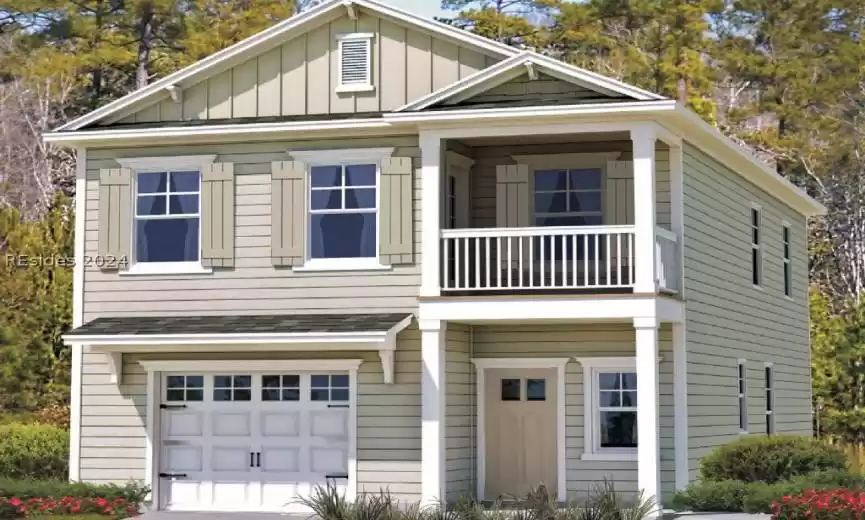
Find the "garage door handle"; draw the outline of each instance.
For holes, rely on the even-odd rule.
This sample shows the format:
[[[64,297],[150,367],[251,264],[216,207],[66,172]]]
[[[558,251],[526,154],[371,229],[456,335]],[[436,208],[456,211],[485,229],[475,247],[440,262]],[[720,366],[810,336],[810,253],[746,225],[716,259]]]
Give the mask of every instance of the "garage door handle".
[[[346,473],[342,473],[340,474],[326,474],[325,477],[327,479],[348,479],[348,474]]]
[[[183,473],[159,473],[159,477],[162,478],[187,478],[188,476],[187,474]]]
[[[250,468],[255,467],[254,460],[254,452],[250,452]]]
[[[261,452],[257,452],[256,455],[256,467],[261,467]]]

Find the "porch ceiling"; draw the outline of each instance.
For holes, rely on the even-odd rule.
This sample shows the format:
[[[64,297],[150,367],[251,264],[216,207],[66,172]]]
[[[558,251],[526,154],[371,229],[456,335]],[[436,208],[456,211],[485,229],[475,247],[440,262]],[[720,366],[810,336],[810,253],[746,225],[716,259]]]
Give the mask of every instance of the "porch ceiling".
[[[494,146],[518,144],[524,145],[535,144],[568,143],[591,142],[606,142],[621,141],[625,145],[630,146],[630,135],[626,132],[611,132],[609,133],[554,134],[548,135],[532,135],[489,137],[484,137],[461,139],[460,142],[468,146],[476,147],[479,146]]]

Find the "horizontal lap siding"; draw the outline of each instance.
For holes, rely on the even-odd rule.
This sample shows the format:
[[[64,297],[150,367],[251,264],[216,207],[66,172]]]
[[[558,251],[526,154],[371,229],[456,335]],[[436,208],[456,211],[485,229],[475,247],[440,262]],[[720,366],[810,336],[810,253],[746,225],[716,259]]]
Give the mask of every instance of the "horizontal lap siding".
[[[360,491],[376,492],[381,488],[388,488],[401,500],[417,501],[420,495],[420,337],[416,327],[400,333],[395,358],[395,382],[385,385],[378,355],[371,352],[309,352],[305,353],[261,352],[190,354],[177,353],[124,355],[123,384],[119,386],[109,382],[108,370],[103,354],[88,352],[84,354],[82,388],[81,479],[94,482],[124,482],[130,479],[141,480],[145,479],[146,409],[146,374],[137,361],[144,359],[305,359],[364,358],[358,373],[357,428],[358,483]]]
[[[450,323],[447,332],[445,389],[446,415],[446,492],[448,501],[455,501],[463,496],[473,495],[475,491],[474,455],[475,451],[475,401],[474,368],[470,360],[469,327],[461,324]]]
[[[340,312],[370,312],[415,311],[420,280],[420,154],[415,136],[329,141],[285,141],[110,150],[92,150],[88,152],[88,178],[85,256],[96,259],[99,227],[98,169],[118,166],[115,158],[124,157],[218,154],[216,161],[234,162],[236,177],[235,255],[237,264],[231,269],[216,269],[209,275],[125,276],[112,272],[103,272],[94,266],[85,268],[84,322],[102,316],[180,314],[246,314]],[[378,272],[348,272],[302,273],[271,266],[271,162],[285,159],[289,149],[361,148],[395,146],[395,156],[414,156],[416,176],[414,182],[415,264]]]
[[[515,164],[512,155],[529,155],[612,152],[619,151],[623,153],[618,160],[625,161],[632,160],[630,141],[610,141],[606,142],[580,142],[537,145],[479,146],[472,150],[475,163],[472,168],[471,177],[471,227],[496,227],[496,166]],[[669,155],[667,149],[657,149],[656,154],[656,216],[658,225],[669,228],[670,220],[670,190]]]
[[[747,359],[749,430],[753,433],[765,433],[764,362],[774,362],[776,383],[776,428],[779,433],[810,433],[810,362],[807,296],[808,272],[805,218],[775,198],[686,142],[684,153],[685,269],[688,358],[689,460],[691,479],[696,477],[700,458],[716,446],[736,438],[739,434],[737,410],[737,359]],[[751,282],[751,243],[750,214],[752,202],[762,205],[763,289],[755,289]],[[786,298],[783,293],[781,224],[784,219],[791,225],[793,298]]]
[[[267,50],[245,62],[199,83],[185,88],[182,103],[175,103],[168,97],[121,119],[125,123],[256,117],[291,116],[310,114],[379,112],[392,110],[479,71],[497,61],[475,50],[446,41],[379,17],[361,8],[356,21],[343,14],[300,36]],[[352,32],[375,33],[372,43],[372,81],[375,89],[368,92],[336,93],[338,60],[337,35]]]
[[[584,325],[480,326],[473,327],[473,355],[478,358],[513,357],[610,357],[635,355],[635,334],[631,324],[611,324]],[[569,498],[581,498],[605,478],[613,480],[619,490],[633,492],[637,487],[637,461],[587,461],[581,459],[584,450],[584,393],[583,368],[577,361],[570,361],[566,368],[566,460],[567,486]],[[672,491],[674,484],[673,449],[672,364],[671,334],[668,326],[663,326],[660,333],[660,351],[663,359],[660,365],[660,418],[662,485],[665,495]]]

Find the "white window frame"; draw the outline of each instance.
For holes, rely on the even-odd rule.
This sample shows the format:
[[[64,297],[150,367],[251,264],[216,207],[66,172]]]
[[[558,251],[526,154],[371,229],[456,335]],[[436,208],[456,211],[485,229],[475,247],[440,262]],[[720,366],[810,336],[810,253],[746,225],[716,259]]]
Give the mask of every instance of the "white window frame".
[[[204,267],[202,263],[202,210],[203,172],[206,166],[213,163],[217,155],[200,155],[198,156],[150,157],[119,158],[115,160],[123,167],[128,168],[132,171],[130,183],[131,205],[129,226],[130,240],[130,269],[118,273],[122,275],[197,274],[207,274],[212,273],[212,269]],[[136,258],[137,244],[136,222],[138,218],[136,213],[138,195],[137,178],[139,173],[162,172],[171,172],[175,171],[199,171],[199,177],[199,251],[198,260],[186,262],[138,262]]]
[[[775,380],[774,363],[766,362],[764,365],[764,381],[765,403],[766,427],[766,435],[773,435],[776,433],[775,408]]]
[[[740,358],[737,362],[736,376],[737,392],[737,410],[738,412],[737,419],[740,434],[747,434],[749,430],[749,422],[747,396],[747,360]]]
[[[782,262],[783,290],[786,297],[792,299],[793,295],[792,262],[791,264],[792,250],[792,242],[791,227],[788,222],[784,221],[782,223]]]
[[[763,265],[763,251],[762,247],[763,237],[763,218],[762,207],[756,203],[752,203],[749,214],[749,224],[751,248],[750,247],[751,255],[749,259],[751,275],[751,281],[754,288],[759,290],[763,290],[763,276],[764,272]],[[757,254],[757,272],[754,274],[754,264],[753,255]],[[754,224],[754,217],[755,213],[757,217],[757,225]],[[754,233],[756,230],[757,236],[756,242],[754,239]],[[753,283],[756,275],[757,283]]]
[[[372,52],[372,43],[375,36],[374,33],[350,33],[336,35],[338,52],[337,61],[337,80],[338,84],[334,90],[339,93],[362,92],[374,91],[372,72],[372,63],[373,59]],[[342,57],[343,51],[343,44],[348,41],[362,41],[366,43],[366,54],[367,58],[366,63],[366,83],[352,83],[344,84],[342,67],[343,61]]]
[[[599,404],[599,374],[613,372],[630,372],[637,373],[635,357],[600,357],[596,358],[577,358],[583,367],[584,421],[584,449],[581,460],[637,461],[637,448],[600,448],[600,416],[601,408]],[[634,412],[637,413],[637,407],[632,407]],[[630,411],[629,407],[621,410]]]
[[[380,254],[381,206],[381,163],[383,159],[389,157],[393,154],[394,148],[369,148],[362,149],[290,151],[290,156],[295,160],[305,163],[306,169],[306,194],[307,206],[304,216],[305,250],[305,261],[303,266],[293,268],[293,271],[341,271],[386,270],[392,267],[381,263]],[[310,211],[311,189],[309,180],[311,173],[311,168],[315,166],[359,165],[362,164],[376,164],[376,203],[375,207],[376,221],[376,245],[374,257],[360,258],[314,259],[310,257],[311,248],[310,239]]]

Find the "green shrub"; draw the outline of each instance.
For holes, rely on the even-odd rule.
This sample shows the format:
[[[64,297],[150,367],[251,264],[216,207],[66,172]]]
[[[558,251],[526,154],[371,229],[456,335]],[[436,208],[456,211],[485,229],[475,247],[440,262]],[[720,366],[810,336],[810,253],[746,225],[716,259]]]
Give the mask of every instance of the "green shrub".
[[[107,500],[113,500],[121,498],[127,502],[138,505],[143,503],[149,492],[149,488],[133,481],[123,485],[107,484],[95,484],[79,482],[70,482],[63,480],[41,480],[0,478],[0,497],[17,497],[23,500],[34,498],[60,498],[65,497],[88,498],[103,498]]]
[[[841,450],[812,438],[803,436],[772,436],[755,435],[741,437],[715,449],[701,460],[700,475],[703,480],[737,480],[747,482],[766,482],[771,483],[801,475],[824,471],[844,471],[847,467],[846,457]]]
[[[55,426],[44,424],[19,424],[0,425],[0,476],[4,477],[38,479],[65,479],[68,473],[68,453],[69,439],[68,432]]]
[[[856,489],[865,488],[865,476],[839,471],[827,471],[798,476],[787,480],[772,483],[760,482],[744,482],[736,480],[726,480],[720,481],[700,480],[691,484],[684,490],[675,494],[672,501],[673,508],[677,510],[720,512],[770,513],[772,503],[785,496],[797,494],[808,489],[833,489],[837,488]]]

